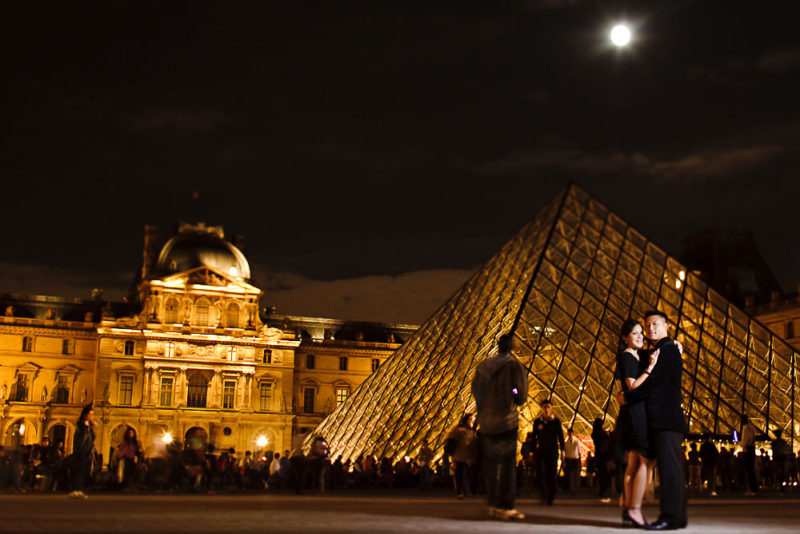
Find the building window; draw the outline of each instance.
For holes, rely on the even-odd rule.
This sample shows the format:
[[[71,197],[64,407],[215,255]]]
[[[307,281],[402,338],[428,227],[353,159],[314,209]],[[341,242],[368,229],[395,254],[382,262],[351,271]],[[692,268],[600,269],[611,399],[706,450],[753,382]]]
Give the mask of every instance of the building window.
[[[207,386],[208,384],[205,378],[199,374],[193,374],[188,381],[187,404],[188,407],[205,408],[207,399]]]
[[[787,339],[796,337],[795,336],[794,329],[794,325],[792,321],[790,321],[786,323],[786,337]]]
[[[60,404],[69,404],[69,399],[70,381],[68,376],[63,375],[59,375],[57,378],[56,390],[55,395],[55,403]]]
[[[262,382],[260,385],[260,411],[268,411],[272,409],[272,384],[270,383]]]
[[[169,358],[173,358],[175,355],[175,344],[172,342],[169,342],[165,343],[165,351],[164,353],[165,357]]]
[[[166,301],[165,312],[165,323],[172,324],[177,323],[178,309],[178,301],[175,299],[170,299]]]
[[[132,376],[120,376],[119,396],[119,400],[118,404],[123,405],[132,405],[133,380],[134,381]]]
[[[315,367],[315,356],[312,354],[307,354],[306,357],[306,368],[309,369],[314,369]]]
[[[223,388],[223,409],[234,409],[234,404],[236,388],[236,381],[225,381]]]
[[[344,403],[347,399],[349,395],[349,388],[345,387],[337,387],[335,391],[336,401],[336,405],[337,407]]]
[[[271,364],[272,362],[272,351],[269,349],[264,349],[263,354],[263,358],[262,363],[267,364]]]
[[[376,358],[375,358],[371,360],[371,368],[373,372],[378,370],[378,369],[380,366],[380,360]]]
[[[32,352],[33,344],[33,338],[28,336],[24,336],[26,337],[23,337],[22,350],[24,352]]]
[[[62,354],[67,355],[69,355],[73,353],[73,348],[72,341],[68,339],[64,339],[63,341],[62,339]]]
[[[236,361],[237,357],[237,347],[233,346],[235,347],[228,347],[227,350],[227,360],[230,361]]]
[[[127,355],[133,355],[134,353],[134,349],[135,345],[134,341],[128,340],[129,341],[125,341],[124,348],[124,354]]]
[[[160,385],[160,395],[159,404],[162,406],[172,406],[173,377],[162,377]]]
[[[239,309],[237,305],[233,303],[230,303],[227,308],[227,328],[239,328]]]
[[[304,390],[304,396],[303,409],[304,413],[314,413],[315,389],[312,387],[305,387]]]
[[[342,371],[347,371],[348,369],[348,358],[346,357],[340,357],[339,360],[339,370]]]
[[[200,301],[196,303],[195,312],[195,321],[196,325],[201,326],[208,326],[209,318],[209,304],[205,301]]]
[[[17,374],[17,380],[15,386],[15,391],[12,400],[19,402],[27,402],[28,398],[28,394],[30,385],[30,378],[28,374]]]

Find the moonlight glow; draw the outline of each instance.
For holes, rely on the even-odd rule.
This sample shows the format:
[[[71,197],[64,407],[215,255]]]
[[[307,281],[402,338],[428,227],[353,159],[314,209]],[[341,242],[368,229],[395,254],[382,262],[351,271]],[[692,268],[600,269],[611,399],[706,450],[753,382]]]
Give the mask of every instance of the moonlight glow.
[[[631,37],[631,33],[630,29],[626,26],[622,24],[618,24],[612,28],[610,34],[610,38],[613,44],[618,47],[623,47],[630,43]]]

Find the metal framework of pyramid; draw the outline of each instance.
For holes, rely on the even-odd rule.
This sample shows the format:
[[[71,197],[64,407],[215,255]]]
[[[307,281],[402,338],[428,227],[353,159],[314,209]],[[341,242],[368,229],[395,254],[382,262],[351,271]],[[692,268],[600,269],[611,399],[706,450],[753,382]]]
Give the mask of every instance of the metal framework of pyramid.
[[[684,345],[683,396],[691,433],[731,434],[740,428],[741,415],[745,413],[762,433],[780,428],[788,440],[800,433],[799,410],[795,381],[798,355],[789,345],[731,303],[575,184],[569,186],[549,203],[462,286],[382,367],[374,373],[306,439],[305,446],[318,434],[327,438],[333,454],[355,459],[360,453],[397,458],[416,454],[423,438],[440,451],[448,432],[465,412],[474,408],[470,387],[477,363],[491,356],[499,334],[513,330],[516,341],[515,354],[529,371],[530,395],[521,411],[520,436],[529,430],[539,410],[539,400],[552,398],[555,414],[578,435],[589,436],[594,418],[603,418],[609,427],[619,411],[614,393],[620,388],[613,380],[619,329],[627,317],[641,318],[646,310],[657,308],[669,316],[670,334]]]

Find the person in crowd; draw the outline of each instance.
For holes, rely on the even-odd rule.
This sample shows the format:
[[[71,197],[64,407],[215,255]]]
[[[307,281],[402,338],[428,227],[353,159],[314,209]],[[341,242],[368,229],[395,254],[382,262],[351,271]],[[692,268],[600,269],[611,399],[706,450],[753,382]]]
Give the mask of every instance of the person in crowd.
[[[143,461],[141,448],[134,428],[128,427],[124,433],[123,438],[118,447],[118,453],[119,461],[122,462],[122,471],[121,486],[126,489],[132,489],[138,482],[138,464]]]
[[[420,490],[425,491],[431,487],[432,477],[431,463],[432,463],[434,454],[429,445],[428,440],[423,439],[417,458],[417,463],[419,467]]]
[[[476,403],[482,455],[482,467],[484,472],[489,515],[503,520],[523,519],[524,515],[514,508],[516,492],[516,460],[519,422],[517,408],[526,402],[528,395],[528,382],[526,370],[512,353],[514,340],[512,333],[506,333],[499,337],[495,355],[480,362],[477,367],[471,386],[472,393]]]
[[[650,530],[671,530],[687,526],[687,491],[681,456],[681,444],[688,427],[682,408],[682,382],[683,363],[680,349],[668,335],[669,327],[667,315],[657,309],[645,313],[645,332],[658,356],[656,363],[643,383],[634,388],[619,393],[618,400],[621,405],[644,401],[649,435],[655,449],[661,485],[660,514],[658,520],[646,526]]]
[[[706,434],[704,442],[701,444],[699,452],[702,467],[701,480],[704,489],[712,496],[717,496],[716,486],[717,474],[717,465],[719,458],[719,453],[716,446],[712,441],[711,434]]]
[[[280,473],[282,480],[282,487],[288,487],[289,481],[291,477],[291,471],[290,450],[284,450],[283,455],[280,459]]]
[[[700,455],[696,443],[691,443],[687,457],[689,472],[689,487],[696,491],[700,491],[702,484],[701,474]]]
[[[757,432],[755,427],[749,420],[748,415],[743,415],[741,420],[742,422],[741,445],[743,449],[743,462],[746,479],[749,490],[744,494],[752,496],[757,495],[759,488],[758,479],[756,475],[756,448],[755,441]]]
[[[537,468],[539,487],[542,501],[549,506],[553,505],[556,495],[558,476],[558,461],[563,458],[565,446],[562,422],[553,413],[553,407],[550,399],[546,399],[541,402],[541,413],[533,423],[533,437],[536,445],[535,454],[537,461]]]
[[[269,465],[269,477],[267,483],[268,487],[274,489],[280,489],[282,486],[282,480],[281,469],[282,471],[281,456],[279,453],[275,453],[272,460]]]
[[[312,442],[307,461],[311,474],[312,492],[317,493],[325,493],[325,484],[326,470],[330,452],[325,438],[321,436],[317,436]]]
[[[609,490],[610,482],[609,463],[613,460],[612,451],[612,443],[608,433],[604,428],[602,418],[596,418],[593,422],[591,437],[593,442],[594,449],[593,464],[593,470],[596,486],[596,495],[605,501],[608,499],[607,494]]]
[[[392,489],[395,484],[395,478],[394,467],[389,457],[383,456],[378,464],[377,472],[377,481],[379,485],[388,489]]]
[[[568,490],[573,497],[580,486],[581,462],[581,444],[579,439],[575,436],[572,428],[570,428],[565,443],[565,474],[567,481]]]
[[[68,496],[71,498],[80,498],[85,499],[88,497],[83,490],[86,477],[89,473],[94,446],[95,437],[94,428],[94,417],[93,406],[90,404],[83,407],[75,428],[73,443],[74,469],[73,490]]]
[[[722,490],[727,492],[734,488],[733,475],[733,466],[734,458],[730,451],[726,447],[722,446],[719,452],[719,456],[717,460],[717,468],[719,475],[719,479],[722,486]]]
[[[523,489],[527,490],[530,494],[534,493],[536,486],[536,469],[535,446],[534,435],[532,431],[526,432],[526,437],[521,446],[521,454],[524,465],[524,471],[522,480],[519,486]]]
[[[778,429],[774,431],[775,438],[771,442],[772,459],[774,466],[775,478],[775,482],[779,490],[783,493],[787,491],[790,456],[792,451],[791,447],[787,441],[782,438],[782,430]]]
[[[468,413],[462,416],[458,424],[448,435],[446,441],[446,452],[452,459],[455,470],[455,488],[457,499],[462,499],[470,493],[470,470],[477,457],[477,434],[472,424],[472,414]]]
[[[307,461],[301,447],[298,447],[292,451],[290,459],[290,477],[291,475],[290,483],[296,494],[300,494],[303,493],[306,467]]]

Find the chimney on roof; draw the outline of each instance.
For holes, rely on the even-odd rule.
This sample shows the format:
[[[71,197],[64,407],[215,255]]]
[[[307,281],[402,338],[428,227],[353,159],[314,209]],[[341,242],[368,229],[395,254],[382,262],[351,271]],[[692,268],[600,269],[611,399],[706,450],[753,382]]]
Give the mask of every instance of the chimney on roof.
[[[155,266],[157,250],[156,251],[157,230],[157,226],[151,225],[145,225],[144,230],[143,253],[141,276],[142,280],[148,279],[152,272]]]

